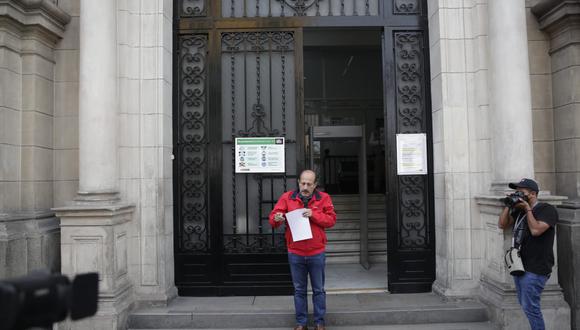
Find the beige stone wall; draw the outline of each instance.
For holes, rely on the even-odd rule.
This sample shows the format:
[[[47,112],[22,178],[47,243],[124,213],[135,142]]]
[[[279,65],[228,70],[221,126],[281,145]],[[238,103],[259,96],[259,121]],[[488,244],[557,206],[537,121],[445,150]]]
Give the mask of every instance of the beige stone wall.
[[[2,40],[6,40],[0,49],[1,54],[0,59],[0,164],[0,212],[7,212],[21,210],[21,187],[22,177],[21,173],[22,143],[22,92],[21,88],[22,80],[22,68],[21,43],[10,31],[2,30],[0,34]]]
[[[172,0],[123,0],[117,2],[117,30],[119,118],[119,183],[121,200],[136,205],[133,221],[129,225],[128,249],[129,274],[140,300],[164,300],[173,291],[173,231],[172,166],[171,162],[172,140]],[[71,21],[65,34],[56,51],[55,104],[55,161],[54,205],[58,207],[64,205],[75,197],[78,187],[78,144],[79,32],[79,0],[60,0],[58,5],[72,16]]]
[[[55,136],[54,131],[55,114],[54,100],[56,60],[55,45],[62,36],[69,17],[51,3],[16,2],[10,3],[1,3],[0,44],[0,264],[0,277],[24,275],[32,269],[47,268],[55,271],[60,269],[60,236],[58,221],[50,210],[53,206]]]
[[[490,126],[488,71],[489,61],[487,0],[457,1],[430,0],[428,4],[428,11],[430,40],[433,135],[437,256],[437,280],[434,286],[449,295],[465,295],[478,288],[480,275],[485,263],[485,229],[473,196],[490,193],[492,179],[492,141]],[[549,42],[545,34],[539,31],[537,21],[527,7],[527,14],[533,118],[534,162],[536,177],[543,190],[555,191],[554,136],[549,47]]]
[[[55,71],[54,102],[54,176],[53,203],[55,207],[62,206],[71,201],[76,195],[78,188],[79,169],[78,140],[78,116],[79,104],[78,100],[79,76],[79,23],[80,5],[79,0],[59,0],[58,5],[72,17],[62,38],[55,49],[56,67]]]
[[[531,7],[536,0],[526,0],[526,13],[530,70],[530,77],[532,97],[533,131],[535,177],[540,185],[540,190],[549,191],[553,194],[557,193],[556,189],[554,135],[555,134],[552,98],[552,86],[551,63],[549,51],[550,44],[549,36],[540,30],[537,18],[531,12]]]
[[[487,1],[432,1],[428,2],[429,27],[430,41],[434,157],[437,278],[434,289],[448,295],[470,295],[477,291],[483,256],[482,245],[483,229],[478,217],[474,216],[474,194],[489,190],[491,179],[491,145],[488,123],[489,104],[487,90]]]
[[[124,200],[136,205],[135,216],[130,232],[129,243],[129,273],[134,282],[136,292],[139,300],[163,300],[174,294],[173,225],[172,168],[171,155],[173,147],[172,132],[172,0],[159,0],[143,1],[129,0],[118,2],[119,106],[120,132],[119,136],[120,178],[120,189]]]
[[[0,76],[2,95],[0,99],[0,120],[2,127],[0,138],[0,160],[2,167],[0,174],[0,210],[6,213],[23,211],[44,210],[52,208],[53,164],[53,129],[52,125],[54,116],[53,99],[55,57],[51,38],[45,39],[39,31],[24,31],[21,26],[8,26],[0,31],[2,43],[0,62]]]

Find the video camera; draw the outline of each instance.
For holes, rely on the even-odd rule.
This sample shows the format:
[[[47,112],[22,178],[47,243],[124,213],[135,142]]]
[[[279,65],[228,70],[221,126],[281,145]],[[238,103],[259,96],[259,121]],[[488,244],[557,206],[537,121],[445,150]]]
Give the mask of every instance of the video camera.
[[[77,275],[71,283],[66,276],[59,274],[52,274],[43,271],[32,273],[26,276],[0,281],[0,330],[25,329],[31,327],[40,327],[51,328],[54,323],[64,320],[69,314],[72,320],[76,320],[94,315],[97,311],[98,301],[98,273],[89,273]]]
[[[505,197],[500,199],[501,202],[506,206],[510,208],[512,208],[512,207],[520,202],[520,198],[525,200],[527,198],[523,192],[521,191],[514,191],[516,192],[512,193]]]

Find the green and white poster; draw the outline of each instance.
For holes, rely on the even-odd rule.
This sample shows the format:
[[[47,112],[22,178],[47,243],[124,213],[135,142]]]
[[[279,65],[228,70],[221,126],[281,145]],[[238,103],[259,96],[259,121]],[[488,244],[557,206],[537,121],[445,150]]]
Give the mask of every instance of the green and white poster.
[[[285,142],[284,137],[249,137],[247,138],[235,138],[235,173],[285,173]]]

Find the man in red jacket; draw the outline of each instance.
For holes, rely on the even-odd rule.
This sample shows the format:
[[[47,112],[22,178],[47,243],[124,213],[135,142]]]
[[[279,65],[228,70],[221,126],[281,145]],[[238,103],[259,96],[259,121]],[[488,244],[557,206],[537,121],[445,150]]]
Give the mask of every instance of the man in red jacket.
[[[307,283],[309,274],[313,292],[314,318],[317,330],[324,330],[324,318],[326,310],[326,299],[324,287],[325,275],[325,248],[327,241],[325,229],[333,226],[336,222],[336,214],[330,196],[323,192],[316,190],[317,185],[316,174],[311,170],[305,170],[300,175],[298,182],[299,186],[298,190],[286,192],[280,198],[269,216],[269,222],[273,228],[279,227],[285,220],[285,214],[291,211],[304,208],[303,216],[308,218],[312,233],[312,239],[293,241],[290,226],[286,227],[285,235],[288,252],[288,256],[294,288],[294,299],[297,325],[294,330],[307,330],[308,303],[307,298]]]

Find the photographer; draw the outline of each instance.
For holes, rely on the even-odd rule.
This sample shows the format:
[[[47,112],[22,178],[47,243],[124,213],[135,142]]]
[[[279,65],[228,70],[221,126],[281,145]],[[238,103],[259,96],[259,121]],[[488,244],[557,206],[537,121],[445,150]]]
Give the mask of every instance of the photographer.
[[[538,203],[538,197],[539,187],[534,180],[525,178],[517,183],[510,183],[509,187],[517,191],[501,200],[506,205],[499,217],[498,226],[502,229],[513,228],[512,248],[518,249],[521,256],[524,270],[520,276],[513,276],[517,293],[518,300],[529,321],[532,330],[545,329],[545,326],[540,305],[541,294],[550,275],[554,262],[553,246],[556,224],[558,220],[558,215],[555,207],[546,203]]]

